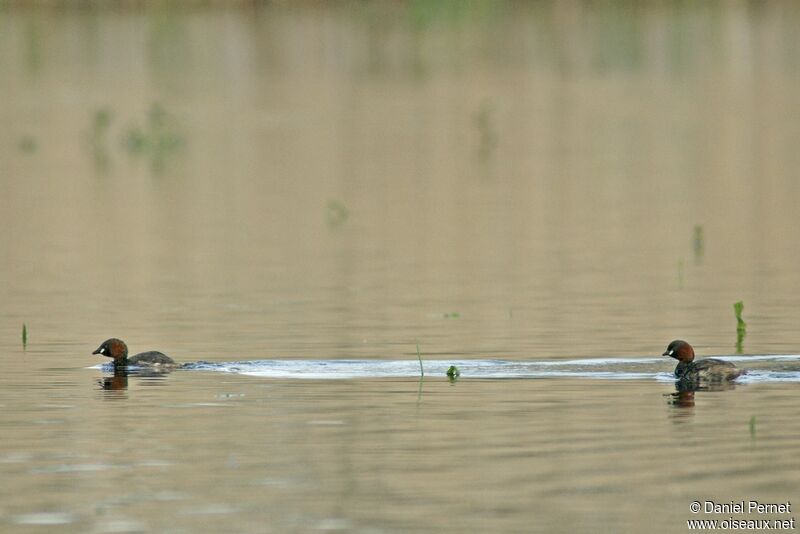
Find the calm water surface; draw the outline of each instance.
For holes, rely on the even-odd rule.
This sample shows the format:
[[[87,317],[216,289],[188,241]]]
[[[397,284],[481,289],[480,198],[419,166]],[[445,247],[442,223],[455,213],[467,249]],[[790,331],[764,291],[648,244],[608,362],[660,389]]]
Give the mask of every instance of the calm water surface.
[[[0,530],[12,532],[304,532],[313,531],[686,532],[686,519],[791,519],[792,514],[691,514],[694,501],[800,502],[798,359],[737,359],[754,377],[728,389],[675,399],[670,362],[658,358],[671,339],[686,338],[703,355],[738,353],[733,303],[742,299],[748,332],[741,342],[742,355],[800,354],[800,151],[800,10],[794,2],[752,4],[481,3],[377,3],[196,8],[60,9],[0,6],[0,333]],[[209,362],[162,376],[114,376],[90,351],[109,336],[123,337],[134,352],[158,348],[181,362]],[[417,342],[428,368],[422,383],[415,375]],[[458,361],[463,377],[451,384],[441,370]]]

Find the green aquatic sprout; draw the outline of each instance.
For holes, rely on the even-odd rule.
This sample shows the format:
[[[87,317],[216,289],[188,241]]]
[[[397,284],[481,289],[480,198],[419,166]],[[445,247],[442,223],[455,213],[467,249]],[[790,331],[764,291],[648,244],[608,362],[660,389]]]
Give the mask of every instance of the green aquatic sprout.
[[[23,323],[22,328],[22,339],[23,349],[26,349],[27,343],[27,328],[25,323]]]
[[[460,370],[455,365],[451,365],[447,370],[446,374],[451,381],[453,381],[457,379],[460,375]]]
[[[447,319],[451,319],[460,318],[460,313],[458,312],[451,312],[449,313],[445,313],[444,312],[443,317]]]
[[[755,439],[756,433],[756,417],[754,414],[750,419],[749,424],[749,428],[751,437]]]
[[[417,341],[416,346],[417,354],[419,362],[420,368],[420,378],[424,377],[424,371],[419,344]]]
[[[735,303],[734,302],[733,306],[735,314],[737,321],[737,337],[736,348],[737,354],[741,354],[743,351],[743,340],[746,335],[746,324],[742,317],[743,307],[744,309],[743,301],[739,301]]]

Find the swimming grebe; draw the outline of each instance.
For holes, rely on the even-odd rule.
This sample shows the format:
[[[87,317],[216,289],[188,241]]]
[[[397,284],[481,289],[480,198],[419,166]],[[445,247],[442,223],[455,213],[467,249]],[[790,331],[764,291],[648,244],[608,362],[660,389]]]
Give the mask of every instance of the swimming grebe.
[[[694,361],[695,355],[693,348],[690,344],[682,340],[675,340],[668,345],[667,349],[662,355],[671,357],[679,361],[675,371],[675,376],[680,380],[703,383],[716,383],[732,381],[745,372],[729,362],[713,358],[710,358]]]
[[[100,354],[107,357],[112,358],[115,366],[150,366],[173,367],[177,364],[171,358],[160,352],[156,351],[151,351],[140,353],[128,358],[128,350],[127,345],[121,340],[114,337],[103,342],[92,354]]]

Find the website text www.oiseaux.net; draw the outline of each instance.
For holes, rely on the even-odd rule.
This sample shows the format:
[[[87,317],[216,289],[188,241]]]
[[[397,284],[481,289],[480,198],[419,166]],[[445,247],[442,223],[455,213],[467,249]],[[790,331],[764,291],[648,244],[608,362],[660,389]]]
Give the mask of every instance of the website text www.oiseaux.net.
[[[725,503],[719,503],[712,501],[692,501],[689,506],[691,514],[725,515],[729,516],[721,519],[709,518],[687,519],[687,529],[693,530],[796,530],[795,517],[775,518],[735,518],[728,514],[756,514],[787,515],[791,513],[791,502],[787,501],[783,503],[762,503],[752,500],[747,501],[732,501]]]

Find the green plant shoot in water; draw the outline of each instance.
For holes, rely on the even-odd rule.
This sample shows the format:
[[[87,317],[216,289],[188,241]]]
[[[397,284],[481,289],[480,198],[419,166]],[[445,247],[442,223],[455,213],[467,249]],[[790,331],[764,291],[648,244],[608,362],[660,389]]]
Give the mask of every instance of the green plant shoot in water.
[[[420,349],[419,347],[419,343],[417,341],[416,346],[417,354],[419,362],[420,368],[420,376],[424,378],[424,371],[423,366]]]
[[[22,339],[23,349],[25,349],[27,344],[27,328],[25,323],[23,323],[22,330]]]
[[[746,324],[742,317],[743,307],[744,309],[743,301],[739,301],[735,303],[734,302],[733,306],[735,314],[737,321],[737,337],[736,348],[737,354],[741,354],[743,351],[743,340],[746,335]]]
[[[744,309],[743,301],[739,301],[733,304],[735,314],[737,321],[737,329],[742,331],[746,330],[746,324],[742,317],[743,307]]]
[[[749,423],[750,435],[754,438],[756,434],[756,417],[754,414],[750,419]]]

